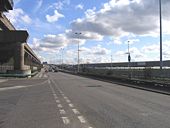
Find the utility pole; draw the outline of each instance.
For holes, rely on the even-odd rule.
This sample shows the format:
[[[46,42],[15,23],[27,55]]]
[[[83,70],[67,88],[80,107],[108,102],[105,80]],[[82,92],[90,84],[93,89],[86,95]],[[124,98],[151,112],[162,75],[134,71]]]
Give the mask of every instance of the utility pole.
[[[131,41],[128,41],[128,68],[130,72],[129,75],[130,80],[131,78],[131,64],[130,66],[131,59],[129,47],[129,42]]]
[[[111,54],[111,66],[110,70],[112,67],[112,60],[113,56]]]
[[[160,21],[160,69],[162,70],[163,65],[162,56],[162,13],[161,0],[159,0],[159,7]]]
[[[129,42],[131,41],[128,41],[128,67],[130,67],[131,58],[129,48]]]
[[[80,52],[79,47],[79,39],[78,42],[78,47],[77,52],[78,50],[77,59],[77,71],[79,74],[80,68],[79,64],[80,65],[79,55],[80,57],[79,52]],[[79,38],[79,37],[82,33],[81,32],[77,33],[77,32],[74,34],[78,35],[78,40]]]
[[[63,70],[63,61],[64,57],[63,56],[64,48],[61,48],[61,58],[62,68]]]

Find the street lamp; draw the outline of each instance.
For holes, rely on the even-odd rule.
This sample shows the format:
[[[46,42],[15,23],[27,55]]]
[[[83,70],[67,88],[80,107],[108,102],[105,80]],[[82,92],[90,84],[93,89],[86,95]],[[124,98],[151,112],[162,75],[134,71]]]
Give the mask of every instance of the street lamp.
[[[162,55],[162,13],[161,0],[159,0],[159,7],[160,21],[160,68],[161,70],[163,66]]]
[[[128,68],[130,71],[129,78],[131,78],[131,66],[130,65],[131,59],[129,47],[129,42],[131,41],[128,41],[128,53],[127,51],[128,57]]]
[[[111,68],[109,69],[112,69],[112,63],[113,57],[111,53]]]
[[[131,58],[129,48],[129,42],[131,41],[128,41],[128,54],[127,52],[128,56],[128,67],[130,67]]]
[[[64,48],[61,48],[61,60],[62,70],[63,68],[63,61],[64,57],[63,56]]]
[[[78,74],[80,70],[79,63],[80,63],[79,58],[79,51],[80,53],[79,46],[79,40],[78,43],[78,47],[77,52],[78,50],[78,54],[77,57],[78,55],[77,59],[78,57],[77,61],[78,69],[77,70]],[[78,40],[79,38],[79,36],[83,33],[79,32],[74,33],[77,35],[78,35]]]

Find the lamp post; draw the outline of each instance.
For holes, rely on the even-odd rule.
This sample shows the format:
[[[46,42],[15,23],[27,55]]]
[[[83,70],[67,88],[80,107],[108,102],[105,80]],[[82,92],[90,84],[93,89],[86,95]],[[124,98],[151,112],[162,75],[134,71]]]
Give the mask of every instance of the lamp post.
[[[131,58],[129,48],[129,42],[131,41],[128,41],[128,54],[127,52],[128,56],[128,67],[130,67]]]
[[[128,68],[130,71],[129,78],[131,78],[131,66],[130,65],[131,59],[129,47],[129,42],[131,41],[128,41],[128,54],[127,52],[128,56]]]
[[[160,17],[159,15],[160,19],[160,68],[161,70],[163,66],[162,55],[162,13],[161,0],[159,0],[159,11]]]
[[[63,59],[64,57],[63,56],[64,48],[61,48],[61,60],[62,70],[63,68]]]
[[[113,56],[111,54],[111,68],[109,69],[112,69],[112,62]]]
[[[79,46],[79,40],[78,42],[78,47],[77,52],[78,50],[77,59],[77,66],[78,66],[77,71],[79,74],[80,69],[79,64],[80,63],[79,58],[79,51],[80,53]],[[74,33],[78,36],[78,40],[79,38],[79,36],[83,33],[79,32]]]

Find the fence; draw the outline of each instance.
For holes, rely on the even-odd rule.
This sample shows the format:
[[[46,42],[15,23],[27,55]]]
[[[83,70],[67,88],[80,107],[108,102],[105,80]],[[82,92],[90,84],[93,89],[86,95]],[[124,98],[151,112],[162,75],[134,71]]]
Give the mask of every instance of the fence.
[[[122,78],[131,78],[146,79],[150,80],[151,79],[170,79],[170,69],[161,69],[163,70],[158,69],[154,69],[148,68],[142,69],[138,68],[140,69],[135,68],[137,69],[132,68],[134,69],[91,69],[87,68],[81,71],[87,74],[106,76],[110,76]]]

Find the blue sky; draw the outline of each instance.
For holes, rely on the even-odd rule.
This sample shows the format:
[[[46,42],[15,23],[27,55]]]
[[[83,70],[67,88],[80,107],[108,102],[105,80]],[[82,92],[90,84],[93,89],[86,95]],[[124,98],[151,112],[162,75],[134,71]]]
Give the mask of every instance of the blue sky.
[[[17,29],[23,29],[28,31],[30,36],[28,43],[32,48],[36,54],[40,57],[42,61],[47,61],[51,63],[61,63],[61,56],[63,52],[64,63],[75,64],[77,61],[77,44],[80,43],[80,50],[81,48],[80,57],[81,63],[90,63],[111,62],[111,54],[113,57],[112,62],[127,62],[127,42],[130,41],[130,50],[132,61],[149,61],[159,60],[159,11],[158,0],[89,0],[91,1],[83,0],[14,0],[15,5],[13,10],[5,14],[7,16]],[[169,10],[170,2],[169,0],[162,0],[163,28],[163,60],[170,60],[170,14]],[[81,35],[75,35],[75,32],[81,32]]]

